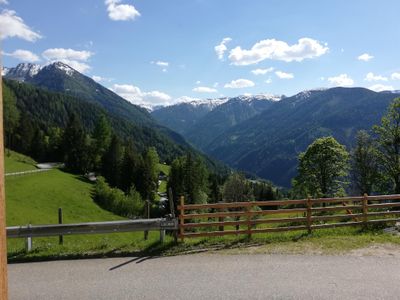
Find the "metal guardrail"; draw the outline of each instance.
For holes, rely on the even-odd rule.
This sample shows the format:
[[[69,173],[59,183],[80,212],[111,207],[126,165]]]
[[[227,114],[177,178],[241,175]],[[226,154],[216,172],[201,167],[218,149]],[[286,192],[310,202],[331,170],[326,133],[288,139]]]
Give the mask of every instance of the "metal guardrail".
[[[65,235],[90,234],[115,233],[122,232],[145,231],[143,230],[153,231],[178,230],[178,223],[176,219],[158,218],[160,219],[121,220],[121,221],[96,222],[84,223],[62,224],[42,225],[32,225],[7,227],[7,238],[19,238],[42,237]]]
[[[30,174],[35,173],[46,172],[51,170],[53,169],[34,169],[36,170],[32,170],[17,172],[5,173],[5,176],[14,176]]]

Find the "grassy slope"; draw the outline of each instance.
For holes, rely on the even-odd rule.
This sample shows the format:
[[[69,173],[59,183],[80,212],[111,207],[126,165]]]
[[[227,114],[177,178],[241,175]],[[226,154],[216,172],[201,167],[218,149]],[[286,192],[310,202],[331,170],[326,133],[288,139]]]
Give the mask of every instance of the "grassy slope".
[[[60,170],[52,170],[48,172],[19,176],[7,176],[6,181],[7,213],[7,226],[30,224],[53,224],[57,222],[57,211],[59,207],[63,208],[64,223],[117,220],[121,218],[97,206],[91,198],[92,184],[85,181],[82,177],[66,173]],[[78,255],[84,255],[90,253],[102,253],[127,249],[131,251],[144,249],[158,240],[158,233],[151,233],[148,241],[144,241],[142,232],[118,234],[68,236],[64,237],[64,246],[58,246],[58,237],[34,239],[34,251],[27,256],[48,256],[73,254]],[[9,258],[23,257],[24,239],[9,239],[8,244]],[[32,167],[32,164],[19,162],[12,156],[7,159],[6,172],[14,170],[17,165],[20,170],[26,170]]]
[[[32,170],[36,169],[35,165],[37,165],[35,161],[29,157],[23,155],[10,150],[6,150],[5,153],[5,165],[6,173],[18,172]]]
[[[129,254],[133,252],[143,251],[147,254],[156,253],[172,254],[187,253],[208,250],[217,250],[229,253],[291,253],[314,254],[336,254],[377,244],[391,244],[400,249],[400,237],[384,234],[379,230],[370,230],[364,231],[357,228],[321,229],[316,231],[310,236],[303,231],[282,233],[262,234],[255,235],[249,240],[244,236],[230,236],[211,238],[186,239],[184,244],[173,245],[170,236],[166,238],[167,243],[162,246],[158,244],[158,232],[150,233],[149,241],[143,241],[143,232],[118,234],[96,235],[64,236],[64,246],[58,246],[58,237],[44,238],[37,238],[33,240],[34,250],[27,255],[24,251],[24,239],[9,239],[8,244],[8,252],[10,260],[93,256]],[[6,177],[7,213],[7,220],[8,226],[14,225],[55,223],[57,219],[57,207],[63,207],[64,223],[115,220],[121,218],[98,207],[92,200],[90,196],[92,185],[80,177],[57,170],[53,170],[45,173],[11,177]],[[6,166],[8,171],[16,165],[10,157]],[[32,167],[32,162],[19,165],[22,169]],[[160,166],[168,171],[168,166]]]

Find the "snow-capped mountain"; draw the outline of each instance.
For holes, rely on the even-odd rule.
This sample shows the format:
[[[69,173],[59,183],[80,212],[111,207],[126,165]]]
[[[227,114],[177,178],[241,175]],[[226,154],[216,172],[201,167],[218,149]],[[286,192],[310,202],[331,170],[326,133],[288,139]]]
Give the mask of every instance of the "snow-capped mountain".
[[[42,67],[41,66],[37,64],[27,63],[21,63],[16,66],[17,67],[9,68],[3,68],[3,74],[6,78],[20,81],[25,82],[23,81],[28,81],[38,74]]]

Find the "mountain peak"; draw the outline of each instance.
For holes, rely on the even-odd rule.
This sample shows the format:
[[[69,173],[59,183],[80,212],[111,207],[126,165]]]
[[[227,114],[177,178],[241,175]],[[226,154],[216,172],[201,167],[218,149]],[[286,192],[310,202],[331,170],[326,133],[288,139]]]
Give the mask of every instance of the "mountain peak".
[[[6,68],[2,70],[6,72],[2,74],[7,75],[8,78],[20,81],[26,81],[27,78],[32,78],[40,71],[42,67],[41,66],[37,64],[27,63],[21,63],[16,66],[16,67],[8,69]]]
[[[65,72],[66,75],[71,76],[77,71],[68,65],[60,61],[56,61],[58,62],[55,62],[46,66],[45,68],[55,68],[64,72]]]

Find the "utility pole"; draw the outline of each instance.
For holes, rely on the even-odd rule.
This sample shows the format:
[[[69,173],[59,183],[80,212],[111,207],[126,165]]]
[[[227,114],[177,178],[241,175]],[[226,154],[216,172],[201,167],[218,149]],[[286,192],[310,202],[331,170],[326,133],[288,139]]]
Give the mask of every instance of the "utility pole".
[[[5,217],[6,213],[5,204],[4,172],[4,153],[3,114],[3,102],[2,79],[2,69],[1,56],[0,59],[0,300],[8,300],[8,292],[7,269],[7,254],[6,231],[6,221]]]

